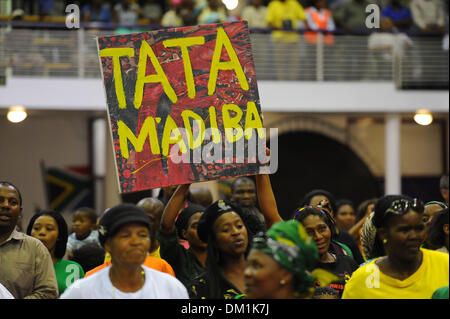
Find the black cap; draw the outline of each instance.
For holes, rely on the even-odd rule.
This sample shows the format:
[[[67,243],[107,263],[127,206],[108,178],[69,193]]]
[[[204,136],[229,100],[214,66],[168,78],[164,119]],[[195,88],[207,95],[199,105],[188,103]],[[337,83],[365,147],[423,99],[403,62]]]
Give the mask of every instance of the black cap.
[[[123,226],[127,224],[134,223],[139,223],[145,225],[150,231],[150,219],[144,211],[135,205],[126,203],[124,204],[120,204],[111,208],[106,210],[100,220],[99,225],[99,241],[103,247],[108,238],[112,236]]]
[[[187,229],[189,221],[190,218],[195,214],[199,212],[203,213],[205,209],[203,206],[197,204],[189,203],[187,205],[181,212],[178,216],[176,221],[175,224],[177,230],[178,236],[182,238],[183,239],[187,239],[182,235],[182,231]]]
[[[233,203],[229,201],[223,200],[219,200],[207,207],[204,212],[199,221],[197,228],[197,232],[199,237],[203,242],[207,243],[209,235],[212,230],[213,225],[216,219],[225,213],[230,212],[236,212],[242,219],[242,210],[238,206]]]

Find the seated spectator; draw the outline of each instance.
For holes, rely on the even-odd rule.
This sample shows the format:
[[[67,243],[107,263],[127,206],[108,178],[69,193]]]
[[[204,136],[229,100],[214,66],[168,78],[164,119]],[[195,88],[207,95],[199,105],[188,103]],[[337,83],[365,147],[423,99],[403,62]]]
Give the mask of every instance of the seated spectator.
[[[400,31],[404,32],[409,30],[412,24],[412,16],[411,12],[408,7],[402,5],[401,0],[391,0],[389,5],[384,8],[381,13],[383,17],[391,18],[390,19],[395,27]]]
[[[365,0],[352,0],[342,4],[333,11],[333,17],[337,27],[341,29],[348,34],[358,34],[362,32],[366,32],[367,30],[365,23],[367,15],[366,8],[369,2]]]
[[[41,19],[46,16],[51,16],[53,12],[54,0],[38,0],[38,9]]]
[[[194,1],[192,0],[181,0],[181,9],[180,14],[182,18],[184,27],[185,26],[189,26],[196,25],[197,23],[198,16],[201,12],[202,10],[196,7],[195,8]]]
[[[72,252],[76,249],[80,248],[83,245],[89,243],[95,243],[100,245],[98,237],[98,231],[96,230],[97,224],[97,216],[95,212],[92,208],[84,207],[79,209],[75,212],[73,216],[72,227],[73,233],[69,236],[67,246],[67,251],[66,255],[70,257]]]
[[[138,24],[140,15],[142,14],[142,10],[136,0],[125,0],[121,2],[123,3],[118,3],[114,6],[113,11],[113,18],[114,22],[120,24],[120,25],[133,26]]]
[[[445,12],[443,7],[439,0],[411,0],[410,6],[414,23],[417,28],[422,32],[427,33],[432,32],[436,32],[444,34],[445,20]]]
[[[18,217],[22,210],[22,197],[17,187],[8,182],[0,181],[0,274],[1,282],[8,291],[17,299],[54,299],[58,297],[58,286],[56,280],[55,273],[51,257],[48,250],[40,240],[22,233],[16,231],[16,225]]]
[[[152,269],[142,265],[146,259],[150,246],[150,220],[143,210],[132,204],[119,204],[105,212],[101,218],[99,224],[101,244],[111,256],[111,264],[88,277],[79,280],[69,287],[61,297],[63,299],[159,299],[188,299],[187,291],[183,284],[171,275]]]
[[[81,265],[85,273],[85,274],[104,263],[105,256],[105,252],[103,248],[98,245],[94,243],[90,243],[84,245],[79,248],[74,250],[72,254],[71,260],[76,262]]]
[[[163,9],[161,5],[158,1],[159,0],[145,0],[144,2],[143,0],[142,12],[143,18],[148,19],[150,24],[160,24],[163,13]]]
[[[181,15],[181,6],[179,3],[175,4],[173,0],[171,3],[171,9],[166,12],[163,16],[161,21],[161,25],[171,27],[180,27],[184,25],[183,19]],[[163,188],[160,192],[161,201],[166,204],[171,195],[175,189],[174,187],[166,187],[168,188]]]
[[[51,255],[55,272],[58,285],[59,295],[60,295],[71,285],[77,280],[84,277],[84,270],[79,264],[73,261],[62,259],[65,255],[68,236],[68,230],[66,222],[59,212],[51,211],[43,211],[34,215],[30,220],[27,230],[27,235],[29,235],[40,240],[46,247]]]
[[[198,24],[202,25],[203,24],[209,24],[222,23],[226,22],[227,18],[226,10],[224,8],[221,2],[218,2],[221,0],[208,0],[207,5],[207,6],[203,9],[198,17]]]
[[[112,15],[109,4],[108,4],[103,0],[92,0],[91,4],[87,4],[82,8],[81,13],[82,18],[84,22],[97,22],[108,23],[112,22]]]
[[[248,21],[248,26],[251,28],[267,28],[267,22],[265,18],[266,17],[267,7],[263,5],[262,0],[250,0],[248,5],[244,7],[241,16],[242,20]]]

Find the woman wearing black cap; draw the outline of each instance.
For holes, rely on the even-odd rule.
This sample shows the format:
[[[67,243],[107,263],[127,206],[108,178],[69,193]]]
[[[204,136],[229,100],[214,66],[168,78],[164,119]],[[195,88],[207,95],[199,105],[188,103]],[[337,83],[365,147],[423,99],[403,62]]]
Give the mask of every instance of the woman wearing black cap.
[[[207,250],[207,244],[199,239],[197,232],[197,228],[198,222],[204,211],[204,207],[199,205],[190,203],[186,204],[186,198],[188,195],[190,183],[178,186],[178,187],[168,202],[162,215],[160,228],[158,232],[157,237],[160,242],[160,253],[161,257],[168,261],[174,270],[176,277],[186,286],[190,285],[191,280],[204,272]],[[178,242],[178,237],[188,241],[189,245],[188,251]]]
[[[249,234],[246,226],[242,218],[242,212],[240,208],[229,201],[220,200],[207,207],[200,219],[197,228],[199,238],[203,241],[208,244],[208,253],[206,261],[206,272],[194,280],[189,290],[191,299],[231,299],[243,293],[245,289],[244,273],[246,265],[246,257],[249,251]]]
[[[143,210],[132,204],[120,204],[106,211],[101,218],[99,225],[99,239],[101,244],[111,256],[111,265],[86,278],[78,280],[64,292],[60,299],[158,299],[162,298],[169,299],[187,299],[188,295],[185,287],[175,278],[167,274],[142,266],[150,247],[150,220]]]

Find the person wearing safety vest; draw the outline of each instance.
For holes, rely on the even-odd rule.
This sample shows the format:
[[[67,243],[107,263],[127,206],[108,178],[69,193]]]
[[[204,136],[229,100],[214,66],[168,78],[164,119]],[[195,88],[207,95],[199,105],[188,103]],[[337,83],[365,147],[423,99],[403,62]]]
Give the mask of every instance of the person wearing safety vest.
[[[332,32],[336,29],[331,10],[327,9],[325,0],[315,0],[314,5],[305,9],[306,13],[308,29],[311,31],[305,31],[304,36],[305,41],[310,44],[318,44],[318,31],[327,32]],[[324,33],[323,36],[323,44],[330,45],[334,44],[334,37],[332,33]]]

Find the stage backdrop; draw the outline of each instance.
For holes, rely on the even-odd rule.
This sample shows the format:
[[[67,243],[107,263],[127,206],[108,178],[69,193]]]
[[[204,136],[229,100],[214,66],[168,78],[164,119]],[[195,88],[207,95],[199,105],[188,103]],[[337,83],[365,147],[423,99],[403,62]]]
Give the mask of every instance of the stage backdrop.
[[[256,155],[264,147],[259,144],[265,141],[256,77],[247,22],[246,21],[220,24],[196,26],[97,38],[98,47],[101,64],[111,132],[120,189],[120,193],[125,193],[186,183],[257,174],[263,166],[269,166]]]

